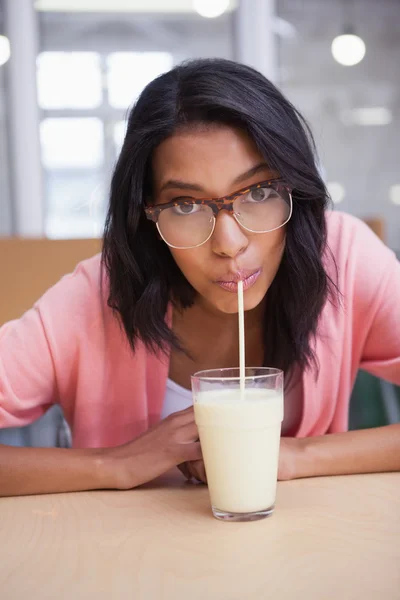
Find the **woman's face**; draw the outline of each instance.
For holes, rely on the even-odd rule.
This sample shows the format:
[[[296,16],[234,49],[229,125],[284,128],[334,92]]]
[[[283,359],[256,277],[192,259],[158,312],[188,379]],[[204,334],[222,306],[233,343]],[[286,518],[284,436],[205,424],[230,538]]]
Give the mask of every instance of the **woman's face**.
[[[184,196],[198,199],[226,196],[247,186],[276,177],[277,173],[270,170],[252,140],[241,130],[225,126],[210,126],[176,133],[158,146],[153,157],[154,200],[156,204],[168,203]],[[197,300],[206,308],[229,313],[237,313],[237,284],[229,282],[245,277],[244,310],[250,310],[258,306],[263,299],[277,272],[283,254],[285,239],[285,227],[266,233],[252,233],[242,228],[231,214],[222,209],[217,217],[214,231],[210,239],[202,245],[191,249],[169,248],[179,268],[198,294]]]

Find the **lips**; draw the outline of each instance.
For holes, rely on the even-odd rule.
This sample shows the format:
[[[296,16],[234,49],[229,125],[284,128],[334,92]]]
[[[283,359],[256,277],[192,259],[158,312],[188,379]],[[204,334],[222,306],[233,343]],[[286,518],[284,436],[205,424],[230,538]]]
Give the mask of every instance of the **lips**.
[[[261,268],[256,270],[241,270],[231,274],[225,276],[215,282],[221,287],[226,290],[233,293],[237,293],[238,285],[238,281],[243,280],[243,287],[244,291],[248,289],[253,286],[256,281],[261,273]]]

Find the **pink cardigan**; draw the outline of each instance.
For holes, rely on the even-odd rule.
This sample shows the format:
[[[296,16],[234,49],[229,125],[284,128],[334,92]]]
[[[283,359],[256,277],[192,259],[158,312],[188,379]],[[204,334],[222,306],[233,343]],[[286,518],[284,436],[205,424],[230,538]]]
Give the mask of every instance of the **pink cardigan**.
[[[168,373],[168,358],[150,354],[140,343],[133,355],[118,323],[100,292],[100,257],[96,256],[79,264],[73,274],[65,276],[40,299],[21,319],[7,323],[0,330],[0,428],[26,425],[37,419],[54,403],[59,403],[72,430],[74,447],[102,447],[125,443],[159,421]],[[338,309],[328,302],[322,312],[316,344],[320,370],[317,381],[313,370],[302,373],[302,416],[296,436],[303,437],[347,430],[349,397],[359,367],[400,385],[400,264],[390,250],[359,220],[347,214],[327,213],[328,241],[339,269],[339,286],[344,296],[343,306]],[[327,254],[326,263],[328,271],[336,278],[332,263]]]

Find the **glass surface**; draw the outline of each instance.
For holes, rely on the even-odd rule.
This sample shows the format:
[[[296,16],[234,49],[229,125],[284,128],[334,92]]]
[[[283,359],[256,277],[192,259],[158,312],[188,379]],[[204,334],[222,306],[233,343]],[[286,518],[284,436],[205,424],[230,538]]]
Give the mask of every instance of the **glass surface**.
[[[209,489],[213,515],[218,519],[232,521],[253,521],[270,516],[274,510],[277,480],[281,426],[283,418],[283,372],[277,369],[267,368],[246,368],[244,396],[240,389],[239,369],[222,369],[198,372],[191,377],[196,425],[198,429]]]

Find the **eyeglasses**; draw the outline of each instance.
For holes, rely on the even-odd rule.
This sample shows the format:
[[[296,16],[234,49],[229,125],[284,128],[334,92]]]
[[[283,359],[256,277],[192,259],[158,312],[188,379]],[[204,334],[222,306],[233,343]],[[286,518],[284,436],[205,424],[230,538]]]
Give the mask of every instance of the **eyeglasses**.
[[[168,203],[145,207],[145,213],[148,219],[154,221],[163,240],[171,247],[178,249],[186,249],[198,247],[207,242],[213,234],[217,216],[221,210],[227,210],[245,230],[254,233],[267,233],[283,227],[289,220],[292,214],[293,206],[291,192],[292,188],[280,180],[269,180],[247,187],[227,196],[219,198],[197,199],[183,197]]]

